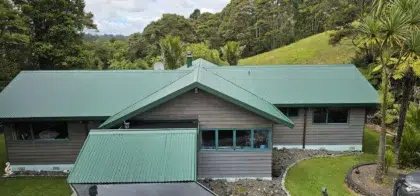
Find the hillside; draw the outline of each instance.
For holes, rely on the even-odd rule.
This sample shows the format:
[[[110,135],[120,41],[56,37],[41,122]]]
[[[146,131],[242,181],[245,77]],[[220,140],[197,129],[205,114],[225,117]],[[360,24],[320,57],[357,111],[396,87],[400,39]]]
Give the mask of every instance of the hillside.
[[[355,50],[350,39],[345,39],[339,44],[332,46],[328,44],[329,36],[333,31],[329,31],[323,33],[317,34],[301,40],[292,44],[264,53],[240,60],[238,65],[263,65],[286,64],[337,64],[350,63]]]

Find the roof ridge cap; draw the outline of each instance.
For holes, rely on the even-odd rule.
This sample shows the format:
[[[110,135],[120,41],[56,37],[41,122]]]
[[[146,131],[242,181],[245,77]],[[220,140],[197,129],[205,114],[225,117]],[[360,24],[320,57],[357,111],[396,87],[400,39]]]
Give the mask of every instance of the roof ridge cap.
[[[178,81],[183,78],[189,75],[194,73],[194,71],[190,71],[190,73],[185,75],[184,76],[177,79],[164,86],[161,88],[160,88],[144,97],[137,101],[120,110],[120,111],[112,115],[106,120],[105,121],[104,123],[111,117],[116,115],[120,113],[126,109],[129,108],[134,105],[156,93],[170,85],[171,85],[177,81]]]

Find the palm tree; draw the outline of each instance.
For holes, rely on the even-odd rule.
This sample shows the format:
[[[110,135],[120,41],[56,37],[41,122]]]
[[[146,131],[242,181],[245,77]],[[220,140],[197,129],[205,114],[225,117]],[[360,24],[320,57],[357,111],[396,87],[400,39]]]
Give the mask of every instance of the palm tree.
[[[376,11],[366,18],[362,22],[358,29],[359,34],[364,42],[371,44],[373,49],[374,55],[378,57],[379,65],[376,69],[380,69],[382,74],[381,117],[381,129],[380,144],[378,150],[377,168],[375,175],[375,182],[382,182],[385,171],[386,130],[387,108],[388,106],[387,101],[390,79],[398,65],[401,64],[404,58],[404,44],[410,24],[410,18],[406,12],[401,7],[401,5],[405,5],[407,1],[415,1],[413,0],[396,0],[388,2],[382,1],[380,0],[381,4],[376,5]]]
[[[164,38],[160,40],[160,44],[162,59],[163,57],[164,62],[168,69],[176,69],[183,65],[184,61],[184,54],[182,44],[180,37],[168,35]]]
[[[240,45],[238,42],[232,41],[230,41],[226,43],[226,45],[221,48],[222,53],[223,55],[223,59],[229,63],[229,65],[237,65],[238,62],[241,57],[243,50],[246,47]]]

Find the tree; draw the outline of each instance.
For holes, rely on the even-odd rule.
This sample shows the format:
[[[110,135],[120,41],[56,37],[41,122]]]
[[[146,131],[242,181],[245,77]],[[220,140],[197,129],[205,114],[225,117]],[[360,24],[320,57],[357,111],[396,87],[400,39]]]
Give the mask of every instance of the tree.
[[[382,6],[383,4],[377,4],[373,13],[364,19],[358,28],[358,31],[365,44],[369,44],[375,54],[374,56],[378,58],[379,65],[376,69],[381,70],[382,77],[381,111],[381,131],[380,142],[378,150],[377,168],[375,175],[375,182],[382,182],[385,170],[386,123],[388,102],[387,101],[390,83],[389,81],[398,65],[402,63],[405,59],[404,42],[407,38],[407,33],[409,30],[410,22],[410,18],[401,6],[402,5],[411,0],[396,0],[391,2],[386,6]]]
[[[199,18],[201,13],[199,9],[195,9],[192,14],[190,14],[189,18],[192,19],[198,19]]]
[[[225,46],[221,48],[222,53],[223,55],[223,59],[229,63],[229,65],[237,65],[238,62],[241,57],[244,47],[245,46],[239,46],[241,45],[237,42],[233,41],[228,41]]]
[[[27,64],[29,56],[28,48],[29,40],[28,31],[28,27],[23,20],[19,14],[19,11],[11,4],[9,0],[0,0],[0,67],[0,81],[10,81],[18,73],[20,69],[25,68]]]
[[[183,65],[184,61],[184,54],[182,44],[180,37],[176,36],[176,37],[169,35],[164,38],[160,40],[161,55],[164,60],[165,65],[170,69],[176,69]]]
[[[187,48],[187,51],[191,51],[193,55],[193,59],[196,60],[194,59],[202,58],[208,61],[218,65],[220,65],[224,62],[220,59],[219,51],[214,49],[210,49],[206,43],[198,43],[194,44],[188,44],[186,48]]]
[[[29,0],[25,1],[19,0],[12,0],[14,5],[18,7],[23,17],[29,26],[30,43],[29,46],[34,58],[34,67],[42,69],[61,69],[80,68],[84,66],[85,62],[81,62],[80,54],[84,48],[83,43],[83,32],[86,28],[91,29],[97,28],[92,21],[93,13],[84,13],[85,4],[83,0],[76,0],[72,1],[66,0]]]

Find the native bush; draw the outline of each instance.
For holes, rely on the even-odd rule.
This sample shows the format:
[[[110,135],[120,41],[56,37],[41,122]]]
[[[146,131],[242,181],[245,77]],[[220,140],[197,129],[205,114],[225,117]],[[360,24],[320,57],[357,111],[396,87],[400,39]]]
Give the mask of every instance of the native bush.
[[[420,167],[420,108],[418,105],[412,104],[407,114],[406,124],[404,132],[400,150],[400,166],[405,167]]]

